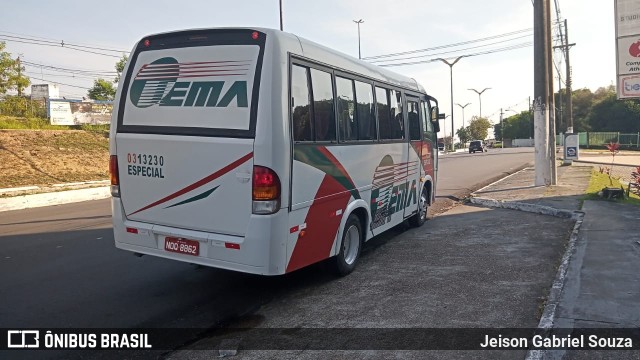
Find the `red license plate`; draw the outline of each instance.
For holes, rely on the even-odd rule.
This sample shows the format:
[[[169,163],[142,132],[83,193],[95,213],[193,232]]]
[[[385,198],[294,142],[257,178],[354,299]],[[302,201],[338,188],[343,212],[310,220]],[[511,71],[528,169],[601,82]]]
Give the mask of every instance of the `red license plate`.
[[[197,241],[180,238],[172,237],[166,237],[165,240],[165,247],[164,245],[166,251],[174,252],[188,255],[197,256],[199,255],[199,242]]]

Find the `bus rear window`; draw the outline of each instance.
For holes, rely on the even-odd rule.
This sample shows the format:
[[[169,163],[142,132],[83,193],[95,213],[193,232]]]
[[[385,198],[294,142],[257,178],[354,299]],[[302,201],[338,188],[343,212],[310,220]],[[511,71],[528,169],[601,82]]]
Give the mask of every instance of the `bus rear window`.
[[[257,99],[264,41],[258,42],[247,35],[243,44],[237,42],[237,33],[230,37],[227,32],[215,33],[205,35],[176,34],[168,39],[151,39],[146,46],[138,47],[131,61],[120,100],[120,110],[118,116],[118,132],[142,132],[192,135],[236,136],[252,136],[255,128],[255,111]]]

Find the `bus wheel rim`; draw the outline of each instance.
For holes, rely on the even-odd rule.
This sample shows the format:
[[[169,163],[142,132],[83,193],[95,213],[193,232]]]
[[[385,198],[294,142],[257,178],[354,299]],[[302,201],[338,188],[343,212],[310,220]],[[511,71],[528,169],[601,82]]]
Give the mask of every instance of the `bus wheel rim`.
[[[344,260],[348,265],[352,265],[355,261],[357,256],[360,244],[360,235],[358,229],[355,225],[351,225],[348,229],[343,243],[343,252]]]
[[[420,201],[420,216],[421,218],[425,218],[426,217],[427,207],[427,202],[426,195],[424,192],[421,194]]]

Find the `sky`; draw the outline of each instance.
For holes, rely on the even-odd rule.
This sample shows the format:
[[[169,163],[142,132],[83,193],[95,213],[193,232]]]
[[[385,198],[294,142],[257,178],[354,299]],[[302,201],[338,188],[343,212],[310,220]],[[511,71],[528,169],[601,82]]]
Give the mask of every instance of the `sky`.
[[[467,105],[464,111],[465,124],[480,112],[479,96],[468,88],[491,88],[482,94],[482,115],[494,123],[500,122],[500,108],[505,110],[505,116],[528,109],[528,102],[534,91],[533,52],[533,0],[498,0],[480,1],[458,0],[439,1],[433,0],[282,0],[284,30],[358,58],[358,29],[354,20],[362,19],[360,41],[363,58],[412,51],[468,42],[464,45],[414,53],[402,57],[423,57],[394,62],[428,61],[420,64],[386,67],[391,70],[416,79],[430,94],[439,100],[441,112],[451,114],[450,67],[439,61],[427,62],[438,57],[452,60],[456,57],[512,47],[516,49],[462,58],[453,68],[453,104]],[[89,0],[78,1],[66,0],[50,1],[22,0],[6,2],[0,15],[0,41],[6,41],[7,51],[29,63],[62,68],[104,72],[108,80],[121,52],[82,48],[91,51],[105,53],[109,56],[77,51],[59,45],[49,46],[21,43],[18,37],[94,47],[111,50],[130,51],[137,41],[149,34],[193,28],[228,27],[256,27],[279,28],[279,0],[245,0],[241,1],[189,0],[179,2],[163,0],[113,0],[108,2]],[[616,67],[615,56],[614,1],[592,0],[557,0],[562,20],[568,20],[569,41],[576,44],[570,51],[574,89],[588,88],[594,91],[598,88],[615,84]],[[95,77],[65,72],[29,65],[26,70],[33,84],[56,82],[68,85],[60,85],[61,96],[76,98],[85,96]],[[463,113],[460,106],[454,105],[455,129],[462,125]],[[564,81],[564,57],[556,50],[553,60],[561,70]],[[445,130],[448,135],[451,131],[451,121],[448,117]],[[557,9],[552,5],[553,20]],[[558,89],[557,72],[554,88]]]

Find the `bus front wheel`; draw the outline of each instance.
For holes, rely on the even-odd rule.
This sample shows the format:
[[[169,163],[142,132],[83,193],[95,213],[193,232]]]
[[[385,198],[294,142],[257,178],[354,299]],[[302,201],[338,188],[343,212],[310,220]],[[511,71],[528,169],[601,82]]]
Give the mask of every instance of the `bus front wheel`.
[[[418,209],[417,213],[409,218],[409,223],[411,226],[418,227],[422,226],[426,220],[428,208],[428,198],[427,196],[428,192],[426,188],[424,188],[419,199]]]

